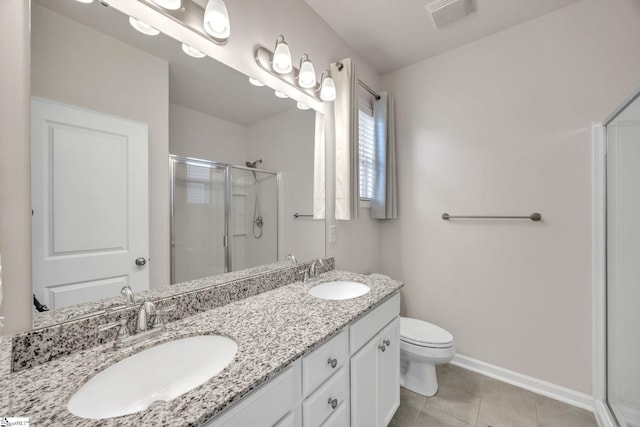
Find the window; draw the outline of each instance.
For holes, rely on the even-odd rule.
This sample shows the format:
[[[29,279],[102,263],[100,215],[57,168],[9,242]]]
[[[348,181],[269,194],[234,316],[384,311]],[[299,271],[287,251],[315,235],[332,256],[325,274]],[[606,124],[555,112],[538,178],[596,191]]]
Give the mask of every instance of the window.
[[[361,100],[359,108],[359,179],[360,183],[359,196],[361,200],[371,200],[373,196],[373,189],[375,165],[374,121],[372,107],[370,103]]]

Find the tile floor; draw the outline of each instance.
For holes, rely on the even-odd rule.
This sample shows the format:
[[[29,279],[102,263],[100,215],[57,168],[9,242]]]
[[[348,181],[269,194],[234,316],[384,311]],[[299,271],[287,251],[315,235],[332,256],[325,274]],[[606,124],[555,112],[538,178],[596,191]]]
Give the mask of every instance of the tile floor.
[[[511,385],[452,365],[437,366],[439,385],[438,393],[430,399],[401,388],[401,405],[388,427],[568,427],[598,427],[594,416],[591,412],[568,405]]]

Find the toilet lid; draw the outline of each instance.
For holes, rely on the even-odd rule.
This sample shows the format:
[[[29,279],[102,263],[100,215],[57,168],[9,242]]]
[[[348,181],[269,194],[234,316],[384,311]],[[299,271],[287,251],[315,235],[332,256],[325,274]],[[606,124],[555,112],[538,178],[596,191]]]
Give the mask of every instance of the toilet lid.
[[[401,317],[401,340],[418,346],[439,348],[450,347],[453,345],[453,336],[445,330],[433,324],[417,319]]]

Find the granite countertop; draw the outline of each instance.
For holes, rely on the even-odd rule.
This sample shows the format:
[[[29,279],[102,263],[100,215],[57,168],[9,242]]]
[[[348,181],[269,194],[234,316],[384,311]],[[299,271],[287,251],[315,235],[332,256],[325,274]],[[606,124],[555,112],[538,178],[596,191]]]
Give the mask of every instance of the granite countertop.
[[[111,344],[94,347],[11,375],[12,401],[11,416],[29,417],[31,426],[61,425],[68,426],[152,426],[162,425],[183,426],[198,426],[244,396],[256,387],[275,375],[298,358],[309,352],[402,287],[402,282],[339,271],[330,271],[306,283],[298,282],[238,301],[168,324],[166,332],[152,340],[126,349],[115,350]],[[216,334],[231,337],[238,343],[238,351],[233,362],[221,372],[202,385],[168,402],[131,415],[102,420],[83,419],[71,414],[65,407],[72,394],[92,376],[125,357],[162,342],[202,334]],[[371,291],[361,297],[339,301],[321,300],[308,294],[307,290],[316,284],[332,280],[354,280],[370,285]]]

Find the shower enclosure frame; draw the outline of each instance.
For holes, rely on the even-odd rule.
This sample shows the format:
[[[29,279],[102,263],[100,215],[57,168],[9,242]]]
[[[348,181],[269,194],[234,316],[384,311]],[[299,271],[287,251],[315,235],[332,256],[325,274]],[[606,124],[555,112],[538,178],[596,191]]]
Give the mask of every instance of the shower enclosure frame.
[[[275,236],[276,260],[279,259],[280,211],[280,173],[273,172],[260,169],[234,165],[192,157],[188,157],[170,154],[169,159],[170,217],[170,278],[171,284],[176,284],[175,275],[176,271],[175,260],[175,191],[174,187],[175,179],[175,165],[178,164],[199,166],[214,169],[223,169],[225,181],[224,188],[224,198],[225,202],[224,213],[225,218],[224,223],[224,231],[223,242],[225,258],[225,273],[232,271],[233,261],[233,238],[230,238],[233,224],[231,220],[232,210],[232,169],[268,174],[274,176],[276,180],[276,202],[277,206],[275,222],[277,231]]]
[[[614,120],[630,105],[640,97],[640,88],[619,107],[605,120],[592,126],[592,151],[593,169],[592,192],[593,197],[592,250],[592,311],[593,315],[592,328],[592,345],[593,367],[592,384],[594,403],[594,412],[600,427],[621,427],[608,402],[608,388],[607,327],[607,219],[607,127]]]

